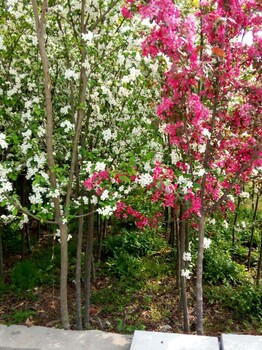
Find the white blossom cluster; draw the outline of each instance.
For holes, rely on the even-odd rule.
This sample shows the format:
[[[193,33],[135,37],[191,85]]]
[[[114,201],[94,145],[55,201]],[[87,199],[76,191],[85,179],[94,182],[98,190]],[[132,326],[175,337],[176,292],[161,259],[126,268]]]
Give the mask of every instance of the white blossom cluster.
[[[11,191],[12,191],[13,187],[11,182],[9,180],[7,175],[12,171],[10,168],[5,168],[0,162],[0,180],[1,178],[0,185],[0,202],[6,199],[4,195]]]
[[[140,174],[136,179],[136,183],[138,183],[141,187],[145,187],[149,185],[153,182],[153,177],[148,173],[144,173],[146,174]]]
[[[188,269],[181,269],[181,276],[187,278],[185,279],[190,279],[191,277],[191,271]]]
[[[110,216],[115,212],[116,208],[116,206],[112,206],[108,205],[107,206],[100,208],[97,209],[97,211],[100,215],[105,216]]]
[[[183,193],[185,194],[189,191],[187,190],[193,187],[193,182],[187,178],[182,175],[181,175],[177,178],[177,182],[181,187],[182,194]]]
[[[6,141],[6,135],[4,133],[0,133],[0,146],[2,149],[6,149],[8,147],[8,143]]]

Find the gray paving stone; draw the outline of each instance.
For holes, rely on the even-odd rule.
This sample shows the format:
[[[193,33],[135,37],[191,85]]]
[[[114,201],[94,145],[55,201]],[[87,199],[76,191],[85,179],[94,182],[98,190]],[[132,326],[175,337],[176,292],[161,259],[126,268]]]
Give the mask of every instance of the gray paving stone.
[[[24,349],[19,348],[5,347],[0,346],[0,350],[39,350],[41,349],[36,349],[22,348]]]
[[[214,337],[200,336],[179,334],[171,333],[155,332],[139,331],[135,331],[132,342],[130,350],[219,350],[219,346],[218,339]]]
[[[229,334],[222,334],[221,339],[221,350],[262,350],[262,336],[243,335]]]
[[[24,326],[13,326],[4,328],[0,328],[0,350],[129,350],[132,337],[128,335],[123,335],[93,330],[89,331],[72,331],[70,330],[66,331],[59,329],[34,326],[29,328]]]

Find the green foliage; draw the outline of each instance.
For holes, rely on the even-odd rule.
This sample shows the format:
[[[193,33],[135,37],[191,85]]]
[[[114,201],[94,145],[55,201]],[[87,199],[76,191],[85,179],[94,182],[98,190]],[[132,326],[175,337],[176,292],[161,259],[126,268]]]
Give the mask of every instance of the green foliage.
[[[140,264],[140,259],[129,254],[130,253],[124,252],[120,252],[119,255],[116,255],[115,258],[110,258],[107,262],[107,266],[108,264],[110,274],[111,274],[119,278],[122,277],[138,277],[140,272],[141,267]]]
[[[21,254],[21,246],[22,248],[21,241],[21,234],[19,231],[11,229],[10,227],[4,226],[2,227],[1,225],[1,231],[3,243],[3,248],[4,254],[7,253],[17,254]]]
[[[206,250],[204,260],[204,271],[203,275],[204,281],[215,285],[223,283],[229,283],[234,284],[243,282],[247,278],[247,274],[244,266],[232,260],[231,256],[229,252],[221,249],[223,247],[219,247],[213,243],[210,248]]]
[[[124,322],[121,318],[117,318],[117,325],[116,327],[118,332],[123,333],[132,333],[136,330],[144,330],[146,329],[145,325],[140,322],[136,322],[135,324],[129,325]]]
[[[12,316],[12,318],[15,324],[19,324],[23,323],[29,318],[35,315],[36,313],[34,311],[28,310],[25,310],[21,311],[16,311]]]
[[[0,278],[0,295],[6,293],[8,290],[8,286],[4,283],[3,279]]]
[[[216,286],[206,287],[205,292],[208,302],[212,304],[219,303],[221,307],[232,310],[240,316],[243,316],[247,318],[255,318],[259,319],[262,318],[262,286],[254,285],[251,281],[247,281],[242,284],[237,286],[234,286],[227,284],[223,286]]]
[[[11,272],[11,280],[12,286],[21,291],[34,288],[38,285],[45,284],[52,284],[58,282],[59,278],[60,258],[60,250],[58,245],[56,245],[52,248],[48,248],[42,251],[38,251],[33,254],[30,260],[24,260],[15,264]]]
[[[122,253],[126,253],[131,255],[135,257],[141,257],[151,253],[159,252],[162,249],[167,247],[166,241],[157,233],[146,231],[142,233],[135,231],[123,231],[123,233],[118,235],[110,236],[105,240],[103,245],[105,254],[108,257],[114,257]]]
[[[156,253],[167,247],[166,241],[158,234],[153,232],[147,231],[140,233],[136,231],[124,231],[121,235],[110,236],[104,241],[103,246],[105,254],[107,258],[106,264],[110,274],[119,278],[124,277],[138,278],[142,274],[148,273],[152,267],[152,262],[148,263],[146,256],[152,256],[152,254]],[[159,263],[156,267],[154,263],[155,270],[150,273],[155,275],[162,272]]]
[[[38,280],[39,272],[37,268],[34,263],[30,260],[25,260],[17,263],[14,267],[11,273],[11,279],[12,285],[16,288],[20,290],[32,289],[33,288],[37,285]]]

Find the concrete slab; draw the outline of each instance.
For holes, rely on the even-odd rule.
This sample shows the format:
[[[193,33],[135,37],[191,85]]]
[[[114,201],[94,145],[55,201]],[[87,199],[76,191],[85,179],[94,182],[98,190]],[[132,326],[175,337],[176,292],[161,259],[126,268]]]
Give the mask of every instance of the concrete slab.
[[[29,328],[25,326],[13,326],[5,327],[6,326],[0,328],[0,350],[129,350],[132,338],[132,336],[104,332],[95,330],[85,331],[72,331],[70,330],[66,331],[59,329],[34,326]]]
[[[171,333],[155,332],[139,331],[135,331],[132,342],[130,350],[219,350],[219,346],[218,339],[214,337],[200,336],[179,334]]]
[[[262,350],[262,336],[243,335],[229,334],[222,334],[221,339],[221,350]]]
[[[20,350],[22,349],[21,348],[17,348],[5,347],[0,346],[0,350]],[[24,348],[21,350],[39,350],[40,349],[34,349]]]

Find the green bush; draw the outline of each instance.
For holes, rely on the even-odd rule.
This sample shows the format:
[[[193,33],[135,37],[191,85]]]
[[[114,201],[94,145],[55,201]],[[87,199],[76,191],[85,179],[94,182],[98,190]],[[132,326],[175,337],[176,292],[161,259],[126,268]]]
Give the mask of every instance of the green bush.
[[[140,263],[140,259],[131,255],[126,252],[121,252],[120,254],[115,256],[115,258],[108,258],[110,259],[106,263],[109,269],[109,273],[114,276],[118,278],[125,277],[138,277],[141,267]]]
[[[203,277],[205,282],[213,284],[230,283],[232,284],[241,283],[246,280],[247,274],[244,266],[232,260],[230,253],[221,249],[223,247],[219,247],[213,243],[210,248],[206,250],[204,260],[204,268]]]
[[[20,290],[33,289],[37,284],[39,276],[39,271],[35,265],[31,260],[25,260],[21,262],[16,263],[11,273],[11,282],[14,287]]]
[[[237,287],[237,289],[233,291],[230,299],[233,307],[238,313],[245,316],[262,317],[262,286],[257,286],[251,283],[245,283]]]
[[[150,232],[151,231],[140,233],[136,231],[127,232],[125,231],[121,234],[107,237],[103,243],[103,247],[106,257],[114,257],[119,254],[126,253],[135,257],[142,257],[150,253],[158,252],[159,251],[167,246],[166,242],[158,233]]]
[[[218,302],[220,306],[234,311],[234,313],[242,317],[243,316],[247,318],[262,318],[262,287],[255,285],[249,281],[247,281],[242,284],[235,286],[230,285],[216,286],[206,286],[204,289],[206,297],[209,303],[213,304]]]
[[[19,311],[15,312],[12,316],[12,318],[16,324],[24,323],[27,319],[35,315],[36,313],[36,312],[29,310],[25,310],[23,311]]]

